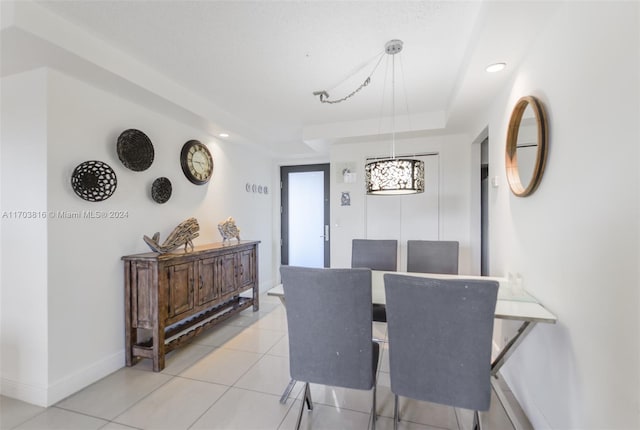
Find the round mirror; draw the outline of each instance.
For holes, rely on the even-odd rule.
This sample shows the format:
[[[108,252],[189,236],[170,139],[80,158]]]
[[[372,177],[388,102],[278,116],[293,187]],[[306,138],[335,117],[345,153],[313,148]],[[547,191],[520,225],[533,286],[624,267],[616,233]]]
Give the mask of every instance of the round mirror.
[[[507,178],[512,192],[517,196],[524,197],[532,194],[540,183],[546,162],[547,150],[547,125],[545,112],[539,101],[531,96],[526,96],[517,101],[510,119],[507,133],[506,154],[506,164]]]

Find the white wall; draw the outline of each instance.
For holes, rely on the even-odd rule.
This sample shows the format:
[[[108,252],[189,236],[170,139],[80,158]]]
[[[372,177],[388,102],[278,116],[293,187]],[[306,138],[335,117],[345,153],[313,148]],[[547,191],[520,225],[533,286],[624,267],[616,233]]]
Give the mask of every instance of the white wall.
[[[524,279],[524,286],[558,317],[557,325],[538,325],[503,369],[503,374],[536,429],[640,429],[639,406],[639,251],[639,121],[640,116],[639,7],[637,2],[570,2],[563,5],[534,44],[511,84],[494,103],[490,118],[490,176],[500,176],[502,186],[490,189],[491,273],[520,272]],[[545,174],[537,192],[528,198],[517,198],[509,192],[504,167],[504,145],[510,112],[518,99],[526,94],[539,98],[547,109],[550,129],[550,150]]]
[[[472,250],[480,244],[471,240],[470,234],[471,222],[471,191],[469,185],[472,181],[471,150],[472,142],[470,138],[464,135],[449,135],[417,139],[396,140],[396,154],[439,153],[439,240],[456,240],[460,242],[460,256],[459,271],[464,274],[479,274],[479,254]],[[336,144],[331,147],[331,267],[349,267],[351,259],[351,239],[365,237],[366,212],[365,201],[364,168],[367,157],[388,156],[390,143],[371,142],[354,144]],[[343,183],[339,181],[339,173],[344,165],[355,165],[357,179],[356,183]],[[351,206],[340,207],[340,200],[342,191],[349,191],[351,195]]]
[[[47,362],[48,348],[47,319],[47,223],[46,219],[47,203],[47,118],[46,71],[42,69],[1,80],[0,89],[2,95],[1,136],[0,149],[2,153],[0,175],[2,195],[1,203],[2,251],[0,322],[0,369],[2,390],[15,393],[16,397],[33,399],[33,403],[43,404],[46,400],[48,371]]]
[[[46,139],[41,141],[42,157],[47,153],[45,174],[33,188],[46,203],[48,212],[122,211],[124,218],[90,219],[49,218],[40,242],[33,245],[43,257],[42,278],[35,300],[49,300],[44,313],[49,348],[45,369],[47,376],[44,386],[46,400],[22,397],[12,393],[4,393],[38,404],[51,404],[122,366],[124,361],[123,267],[120,256],[149,251],[141,236],[160,231],[162,241],[178,223],[193,215],[200,221],[200,236],[194,243],[201,244],[221,241],[216,224],[229,216],[234,216],[243,240],[261,240],[259,270],[261,290],[273,285],[272,238],[272,195],[247,193],[244,186],[247,182],[270,186],[272,182],[272,160],[253,151],[220,141],[204,132],[153,112],[134,103],[54,71],[39,75],[40,91],[46,86],[48,92],[36,94],[47,102]],[[103,202],[91,203],[77,197],[70,186],[70,175],[80,162],[94,159],[104,161],[116,171],[118,185],[115,194]],[[151,167],[143,172],[135,172],[123,167],[116,153],[117,136],[127,128],[137,128],[146,133],[154,144],[155,158]],[[187,181],[181,170],[179,156],[182,145],[189,139],[197,139],[208,145],[214,158],[215,168],[212,180],[206,186],[196,186]],[[173,197],[165,204],[155,203],[150,196],[150,188],[154,178],[167,176],[173,184]],[[13,268],[5,266],[3,272],[3,303],[14,294],[26,300],[25,292],[16,280],[18,275]],[[26,375],[42,371],[42,363],[24,368],[17,375],[2,373],[3,381],[10,376],[20,385],[27,382]],[[4,151],[18,142],[5,141],[3,136],[3,163],[16,164],[22,160],[12,151]],[[11,351],[6,352],[3,335],[3,361],[22,360]],[[20,123],[15,134],[26,133],[32,125]],[[23,185],[18,181],[3,186],[11,191]],[[7,113],[17,109],[14,103],[7,103]],[[18,335],[6,329],[8,339]],[[32,228],[30,224],[20,227],[24,232]],[[21,80],[22,76],[9,78]]]

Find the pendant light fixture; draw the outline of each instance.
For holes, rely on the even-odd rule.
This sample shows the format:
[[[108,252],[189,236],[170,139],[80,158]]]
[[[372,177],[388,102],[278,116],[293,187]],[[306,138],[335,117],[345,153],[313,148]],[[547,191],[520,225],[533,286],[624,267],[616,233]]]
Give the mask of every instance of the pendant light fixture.
[[[368,86],[385,53],[391,57],[392,61],[392,132],[391,153],[389,157],[376,159],[367,163],[365,167],[366,193],[372,195],[390,195],[413,194],[424,192],[424,161],[407,158],[397,158],[395,154],[395,55],[401,52],[403,48],[402,40],[392,39],[385,44],[385,51],[381,53],[373,70],[360,86],[350,93],[340,99],[331,99],[329,94],[326,90],[314,91],[313,95],[318,96],[321,103],[335,104],[346,101]]]
[[[394,39],[385,44],[385,52],[392,57],[392,133],[391,154],[388,158],[373,160],[365,165],[366,193],[372,195],[391,195],[414,194],[424,192],[424,161],[406,158],[396,158],[395,151],[395,54],[401,52],[403,45],[402,41]]]

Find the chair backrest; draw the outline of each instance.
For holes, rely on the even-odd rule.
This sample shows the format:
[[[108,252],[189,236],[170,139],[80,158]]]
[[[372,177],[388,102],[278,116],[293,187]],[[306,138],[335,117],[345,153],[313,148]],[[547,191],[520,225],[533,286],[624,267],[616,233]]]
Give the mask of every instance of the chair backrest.
[[[397,248],[398,250],[397,240],[352,239],[352,251],[351,268],[368,268],[373,270],[390,271],[397,271]]]
[[[498,282],[479,280],[445,280],[404,275],[384,274],[389,350],[391,389],[396,395],[474,410],[488,410],[490,403],[491,392],[490,377],[492,337],[494,317],[498,288]]]
[[[444,274],[458,274],[459,248],[459,242],[455,241],[438,241],[416,240],[407,240],[407,272],[437,273]]]
[[[373,387],[375,374],[372,335],[371,294],[371,271],[367,269],[338,269],[283,266],[280,268],[286,306],[289,341],[290,373],[292,378],[300,381],[358,389],[369,389]]]

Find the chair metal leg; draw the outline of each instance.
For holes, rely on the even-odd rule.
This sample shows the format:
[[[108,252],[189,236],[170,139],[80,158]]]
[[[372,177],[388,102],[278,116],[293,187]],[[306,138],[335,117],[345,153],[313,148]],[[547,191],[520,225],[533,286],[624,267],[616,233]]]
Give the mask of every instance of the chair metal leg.
[[[474,416],[472,430],[481,430],[481,425],[479,417],[479,413],[476,409],[474,412]]]
[[[299,430],[301,422],[302,416],[304,409],[304,403],[305,403],[304,399],[303,399],[299,412],[297,419],[296,427],[296,430]],[[306,390],[306,385],[305,388]]]
[[[399,412],[399,404],[398,395],[394,395],[394,430],[398,430],[398,422],[400,421]]]
[[[301,422],[304,409],[306,403],[309,410],[313,410],[313,405],[310,392],[310,386],[308,382],[305,384],[303,397],[302,402],[298,416],[296,426],[296,430],[299,430]]]
[[[313,404],[311,396],[310,388],[310,384],[308,383],[306,383],[306,387],[304,400],[306,403],[309,410],[313,410]]]
[[[372,418],[371,419],[371,429],[374,430],[376,429],[377,414],[376,407],[376,384],[374,384],[373,389],[372,409],[371,414]]]

